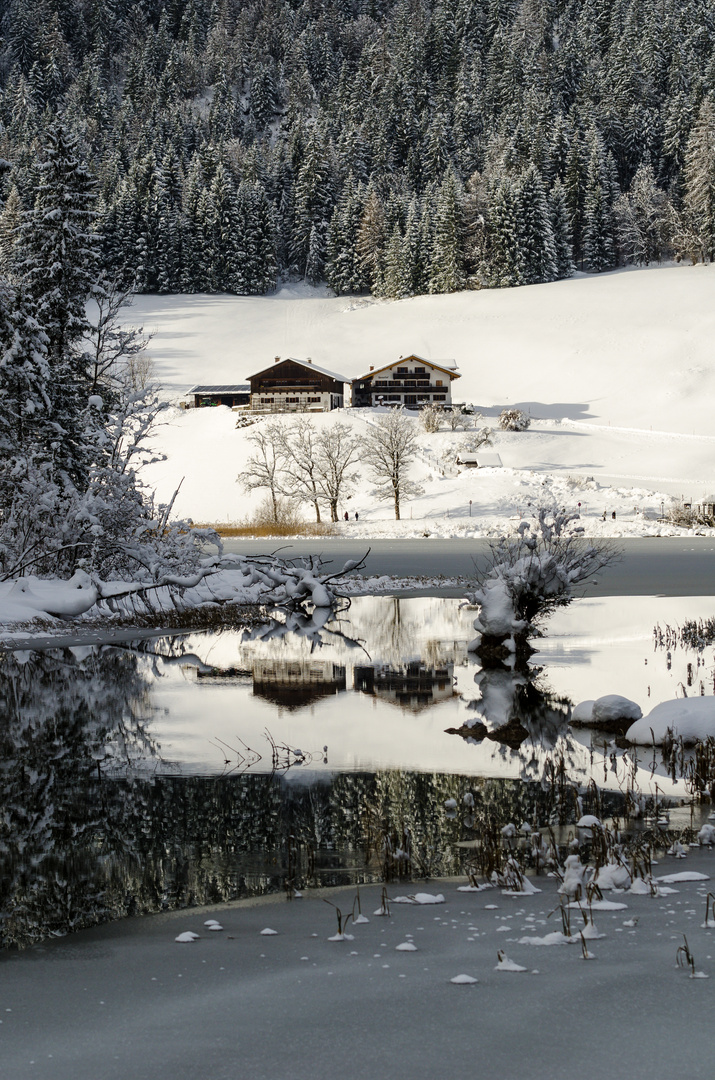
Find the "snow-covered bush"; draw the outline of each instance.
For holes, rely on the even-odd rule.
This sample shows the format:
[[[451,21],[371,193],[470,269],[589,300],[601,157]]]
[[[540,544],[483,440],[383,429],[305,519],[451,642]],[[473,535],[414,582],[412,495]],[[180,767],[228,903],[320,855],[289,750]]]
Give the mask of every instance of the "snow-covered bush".
[[[500,414],[498,422],[499,426],[502,430],[518,432],[525,431],[530,425],[531,419],[524,411],[517,408],[504,409]]]
[[[608,543],[585,541],[575,523],[579,515],[541,507],[533,520],[521,522],[515,536],[499,538],[490,545],[491,551],[486,564],[478,573],[478,588],[468,596],[471,602],[479,605],[480,611],[473,625],[481,637],[469,647],[478,651],[484,638],[515,648],[516,642],[538,632],[538,622],[557,607],[567,605],[574,597],[574,590],[616,559],[617,554]]]
[[[435,433],[439,431],[443,415],[443,411],[439,406],[432,404],[426,404],[420,410],[420,420],[426,433]]]

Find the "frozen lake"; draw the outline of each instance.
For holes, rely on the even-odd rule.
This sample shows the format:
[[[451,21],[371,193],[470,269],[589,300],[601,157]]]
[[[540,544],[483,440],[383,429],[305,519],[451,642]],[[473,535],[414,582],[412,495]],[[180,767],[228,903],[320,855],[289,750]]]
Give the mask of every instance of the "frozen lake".
[[[647,750],[624,754],[610,740],[568,726],[572,705],[612,692],[637,701],[644,713],[663,699],[714,693],[712,647],[703,652],[655,645],[654,629],[712,617],[712,597],[638,597],[585,598],[553,616],[528,672],[482,669],[468,649],[475,613],[451,598],[356,597],[349,608],[321,627],[304,620],[287,626],[282,616],[254,630],[140,639],[132,643],[7,653],[0,676],[7,722],[3,731],[2,802],[6,809],[0,865],[3,883],[3,942],[21,943],[114,918],[282,889],[287,880],[311,885],[381,879],[388,852],[408,849],[409,860],[387,869],[399,876],[457,874],[461,867],[460,842],[477,834],[483,819],[522,820],[568,826],[577,818],[576,790],[614,812],[627,788],[649,797],[687,799],[688,787]],[[444,801],[475,793],[475,814],[444,815]],[[448,733],[475,719],[483,728],[479,740]],[[551,781],[559,769],[569,789],[564,796]],[[500,735],[507,721],[517,721],[518,737]]]

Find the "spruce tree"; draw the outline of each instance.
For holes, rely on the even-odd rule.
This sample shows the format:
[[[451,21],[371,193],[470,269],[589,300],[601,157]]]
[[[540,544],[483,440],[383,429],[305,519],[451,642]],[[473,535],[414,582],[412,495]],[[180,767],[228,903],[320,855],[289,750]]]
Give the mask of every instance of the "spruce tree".
[[[549,193],[549,203],[554,244],[554,259],[557,279],[567,278],[573,275],[575,268],[573,257],[573,249],[571,223],[564,186],[558,179]]]
[[[461,187],[453,170],[450,169],[440,187],[437,197],[434,214],[434,227],[430,271],[430,292],[451,292],[465,288],[463,240],[464,240],[462,198]]]
[[[55,433],[53,449],[55,470],[64,480],[80,487],[86,482],[93,449],[87,438],[85,413],[91,385],[81,347],[82,338],[88,328],[86,305],[99,276],[97,236],[92,231],[95,220],[96,183],[77,156],[77,139],[59,122],[48,131],[45,153],[38,168],[33,209],[25,212],[21,230],[23,257],[19,267],[34,319],[47,336],[47,354],[51,375],[48,390]]]
[[[694,231],[698,234],[701,257],[704,261],[715,261],[715,99],[711,96],[704,100],[687,144],[685,163],[685,208],[690,217]]]
[[[539,172],[535,165],[531,165],[522,178],[519,187],[518,245],[520,250],[522,284],[532,284],[551,281],[557,277],[556,252],[552,223],[543,183]]]

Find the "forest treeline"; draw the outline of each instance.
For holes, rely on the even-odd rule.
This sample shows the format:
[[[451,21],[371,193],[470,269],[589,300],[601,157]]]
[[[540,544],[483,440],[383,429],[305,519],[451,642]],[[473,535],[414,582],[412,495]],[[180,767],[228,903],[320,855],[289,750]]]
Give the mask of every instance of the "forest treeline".
[[[0,61],[0,271],[10,275],[21,257],[23,212],[31,211],[38,149],[57,114],[76,136],[89,169],[97,177],[101,259],[107,272],[140,291],[265,293],[286,275],[327,282],[338,293],[365,291],[393,297],[474,287],[528,284],[567,277],[577,268],[597,272],[625,263],[643,264],[669,258],[715,259],[715,6],[708,0],[263,0],[6,0],[1,26]]]

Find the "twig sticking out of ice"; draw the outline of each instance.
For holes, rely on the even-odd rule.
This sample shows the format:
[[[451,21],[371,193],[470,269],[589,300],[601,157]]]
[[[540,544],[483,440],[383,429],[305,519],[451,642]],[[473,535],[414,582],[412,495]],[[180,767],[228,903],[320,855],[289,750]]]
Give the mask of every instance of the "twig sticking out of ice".
[[[181,943],[191,943],[198,939],[200,935],[195,932],[187,931],[179,934],[175,939],[176,942]]]
[[[273,936],[278,934],[278,932],[268,927],[261,930],[260,933],[263,936]]]
[[[469,985],[477,983],[477,979],[469,975],[462,973],[450,979],[450,983],[460,985]]]

